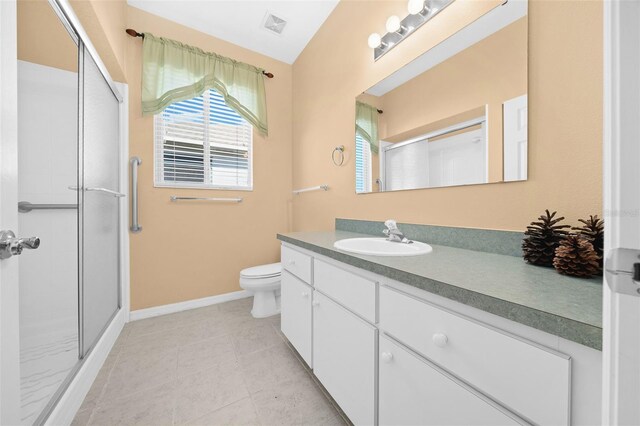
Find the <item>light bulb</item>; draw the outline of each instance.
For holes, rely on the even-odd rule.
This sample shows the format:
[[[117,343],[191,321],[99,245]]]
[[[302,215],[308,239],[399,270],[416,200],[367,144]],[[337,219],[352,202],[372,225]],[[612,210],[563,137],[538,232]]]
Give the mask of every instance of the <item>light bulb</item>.
[[[373,49],[378,47],[381,45],[382,39],[381,41],[381,36],[377,33],[372,33],[368,38],[368,46]]]
[[[386,24],[386,30],[391,33],[395,32],[399,30],[401,26],[401,22],[399,17],[395,15],[392,15],[387,19]]]
[[[423,10],[424,6],[424,0],[409,0],[408,3],[408,12],[413,15],[420,13]]]

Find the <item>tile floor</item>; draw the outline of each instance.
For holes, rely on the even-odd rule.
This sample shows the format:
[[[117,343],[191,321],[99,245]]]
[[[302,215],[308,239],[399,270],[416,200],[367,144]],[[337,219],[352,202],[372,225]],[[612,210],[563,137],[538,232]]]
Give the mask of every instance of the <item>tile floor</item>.
[[[342,425],[348,423],[281,334],[279,316],[263,319],[255,319],[250,316],[251,298],[133,322],[127,324],[100,372],[74,420],[73,425],[299,425],[303,424]]]

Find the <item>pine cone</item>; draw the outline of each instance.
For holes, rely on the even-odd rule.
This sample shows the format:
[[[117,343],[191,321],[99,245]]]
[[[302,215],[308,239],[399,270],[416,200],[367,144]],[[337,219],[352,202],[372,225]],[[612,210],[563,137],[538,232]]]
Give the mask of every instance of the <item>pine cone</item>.
[[[578,231],[577,234],[582,236],[592,243],[597,255],[599,256],[599,265],[602,269],[603,250],[604,242],[604,221],[596,216],[598,215],[592,216],[587,220],[581,219],[578,220],[585,225],[581,227],[573,227],[572,230]]]
[[[565,217],[554,218],[557,212],[550,213],[549,210],[545,210],[546,215],[541,215],[536,222],[532,222],[525,232],[525,237],[522,244],[523,256],[528,263],[541,266],[553,266],[553,262],[556,250],[559,246],[561,242],[569,233],[564,229],[571,227],[568,225],[558,225]]]
[[[567,275],[586,278],[599,275],[601,269],[599,265],[599,258],[591,243],[588,239],[579,235],[568,235],[556,250],[556,256],[553,263],[554,267],[559,273]]]

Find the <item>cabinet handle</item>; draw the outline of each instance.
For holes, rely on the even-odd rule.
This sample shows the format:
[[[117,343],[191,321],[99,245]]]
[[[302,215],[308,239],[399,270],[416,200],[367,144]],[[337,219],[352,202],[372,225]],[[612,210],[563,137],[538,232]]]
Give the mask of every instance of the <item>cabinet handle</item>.
[[[389,352],[383,352],[381,355],[381,360],[385,363],[390,363],[393,359],[393,354]]]
[[[302,292],[301,295],[301,297],[305,298],[309,296],[309,293],[307,292]]]
[[[435,333],[432,337],[433,342],[436,346],[441,348],[446,346],[448,342],[448,337],[443,333]]]
[[[312,306],[319,306],[320,304],[320,302],[319,301],[315,301],[315,299],[312,303]]]

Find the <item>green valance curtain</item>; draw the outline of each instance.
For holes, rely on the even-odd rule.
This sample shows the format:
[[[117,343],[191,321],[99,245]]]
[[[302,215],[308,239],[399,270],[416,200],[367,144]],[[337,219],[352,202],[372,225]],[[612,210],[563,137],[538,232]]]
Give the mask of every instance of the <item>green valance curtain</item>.
[[[266,99],[263,72],[260,68],[190,46],[173,40],[157,37],[145,32],[143,46],[142,99],[142,110],[145,115],[156,114],[172,103],[200,96],[205,90],[213,88],[223,96],[227,105],[235,110],[258,130],[263,135],[268,135]]]
[[[372,153],[377,154],[379,142],[378,139],[378,115],[377,108],[362,102],[356,101],[356,125],[355,123],[356,133],[359,135],[370,144],[371,150]]]

